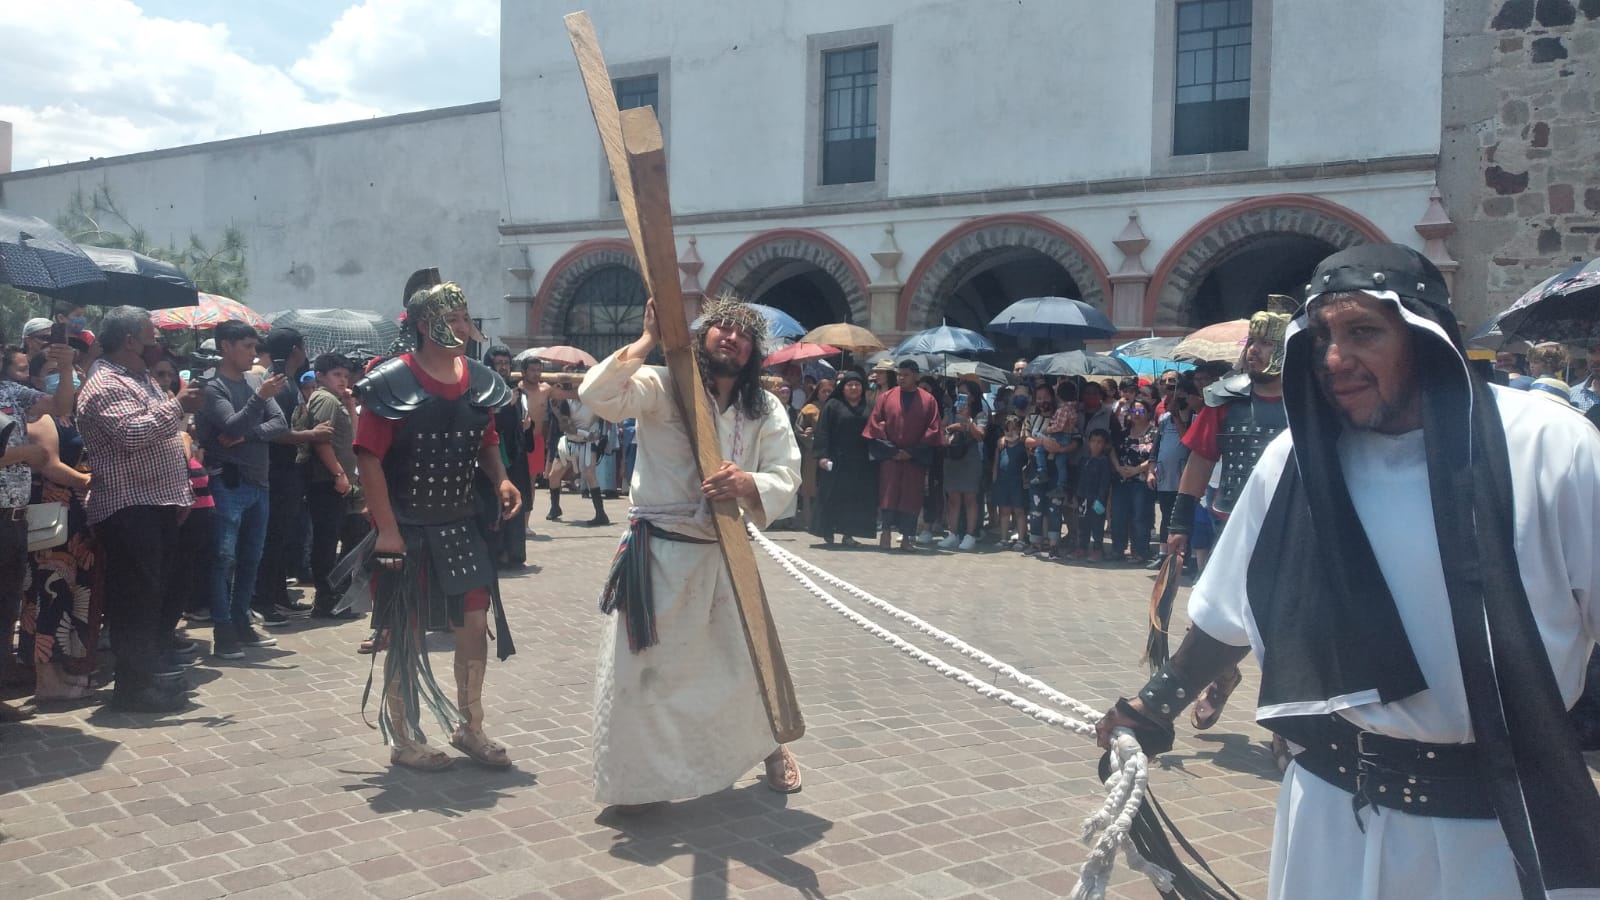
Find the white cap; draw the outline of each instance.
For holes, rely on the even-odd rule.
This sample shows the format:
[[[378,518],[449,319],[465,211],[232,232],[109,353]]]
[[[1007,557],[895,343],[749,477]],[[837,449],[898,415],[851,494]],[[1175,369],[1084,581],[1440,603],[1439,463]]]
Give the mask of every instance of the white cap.
[[[23,327],[22,331],[23,337],[29,337],[43,332],[47,332],[51,329],[53,324],[50,319],[37,317],[27,320]]]

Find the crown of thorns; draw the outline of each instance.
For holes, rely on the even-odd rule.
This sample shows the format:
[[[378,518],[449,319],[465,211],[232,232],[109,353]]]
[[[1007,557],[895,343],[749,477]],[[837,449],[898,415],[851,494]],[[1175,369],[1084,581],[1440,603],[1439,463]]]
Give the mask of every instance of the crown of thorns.
[[[730,325],[751,336],[752,340],[759,344],[767,339],[767,320],[761,313],[750,305],[733,296],[724,294],[717,297],[706,304],[702,310],[700,332],[702,336],[714,324]]]

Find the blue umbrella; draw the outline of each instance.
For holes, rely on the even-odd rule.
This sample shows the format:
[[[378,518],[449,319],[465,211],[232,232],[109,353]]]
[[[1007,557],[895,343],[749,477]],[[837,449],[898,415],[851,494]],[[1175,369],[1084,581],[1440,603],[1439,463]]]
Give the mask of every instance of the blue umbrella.
[[[1114,349],[1111,355],[1123,360],[1138,374],[1156,376],[1167,370],[1185,371],[1195,368],[1192,363],[1177,361],[1171,356],[1182,337],[1146,337],[1127,342]]]
[[[995,346],[979,333],[963,328],[942,325],[909,336],[893,349],[892,354],[898,356],[914,353],[924,353],[966,355],[993,351]]]
[[[1077,339],[1110,337],[1118,330],[1101,311],[1083,301],[1061,297],[1037,297],[1020,300],[1007,307],[989,323],[988,330],[1013,336],[1052,339]]]
[[[788,314],[776,308],[760,304],[749,304],[766,318],[769,337],[777,339],[795,339],[804,335],[808,331],[798,321]]]
[[[774,349],[780,343],[786,343],[803,336],[808,331],[796,319],[779,309],[765,305],[752,303],[748,305],[762,314],[766,320],[769,340],[769,349]],[[698,328],[702,320],[698,318],[691,324],[691,328]]]

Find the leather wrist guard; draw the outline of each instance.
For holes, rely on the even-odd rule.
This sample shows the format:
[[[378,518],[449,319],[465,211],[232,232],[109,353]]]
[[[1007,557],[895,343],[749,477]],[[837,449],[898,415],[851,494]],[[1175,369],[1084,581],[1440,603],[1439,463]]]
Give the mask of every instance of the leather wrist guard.
[[[1137,692],[1147,714],[1171,722],[1194,698],[1194,692],[1186,687],[1188,676],[1170,660]]]
[[[1191,533],[1198,505],[1198,498],[1184,493],[1178,493],[1175,499],[1171,514],[1166,524],[1169,534],[1178,534],[1187,535]]]
[[[1152,716],[1135,708],[1124,698],[1119,698],[1115,708],[1118,713],[1135,723],[1132,729],[1135,738],[1146,755],[1153,757],[1171,750],[1175,740],[1174,726],[1171,721]]]

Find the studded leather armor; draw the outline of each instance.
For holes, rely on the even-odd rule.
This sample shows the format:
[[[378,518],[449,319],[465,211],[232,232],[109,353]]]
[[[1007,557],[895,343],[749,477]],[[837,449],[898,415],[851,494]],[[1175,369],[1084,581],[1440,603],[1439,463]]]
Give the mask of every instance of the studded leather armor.
[[[397,522],[403,525],[441,525],[471,518],[475,512],[474,479],[477,473],[479,453],[493,410],[511,401],[511,391],[492,370],[468,360],[469,386],[463,398],[447,400],[424,390],[404,360],[395,359],[378,366],[357,385],[364,406],[397,423],[393,441],[382,463]]]
[[[1217,441],[1221,455],[1218,464],[1221,468],[1220,484],[1212,509],[1219,514],[1230,514],[1243,488],[1266,446],[1288,425],[1283,401],[1261,401],[1247,394],[1229,401]]]

